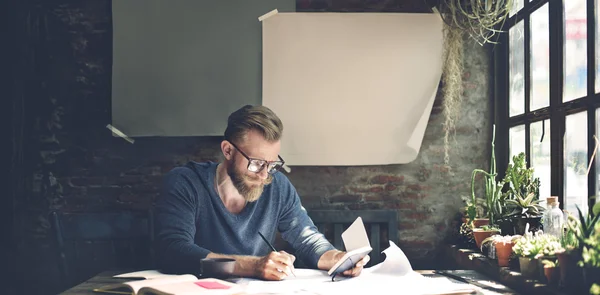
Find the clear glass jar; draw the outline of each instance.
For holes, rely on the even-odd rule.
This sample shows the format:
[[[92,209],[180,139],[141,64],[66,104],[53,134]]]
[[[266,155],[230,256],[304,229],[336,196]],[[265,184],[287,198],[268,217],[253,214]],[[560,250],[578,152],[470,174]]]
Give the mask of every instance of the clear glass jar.
[[[547,198],[547,209],[544,213],[543,218],[543,225],[544,233],[547,234],[552,235],[560,239],[562,237],[564,222],[564,216],[562,211],[559,207],[558,197],[553,196]]]

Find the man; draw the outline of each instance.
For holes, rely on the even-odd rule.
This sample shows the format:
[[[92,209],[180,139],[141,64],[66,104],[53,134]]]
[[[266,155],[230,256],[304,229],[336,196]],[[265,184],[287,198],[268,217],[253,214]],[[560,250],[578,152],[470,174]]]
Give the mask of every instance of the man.
[[[346,253],[334,248],[317,229],[301,205],[299,197],[294,187],[283,173],[278,172],[285,162],[279,155],[283,126],[281,120],[269,109],[263,106],[253,106],[247,105],[231,114],[221,145],[224,161],[219,164],[210,162],[202,163],[191,162],[184,166],[175,168],[166,175],[163,190],[156,204],[157,252],[159,267],[168,272],[187,273],[198,273],[201,258],[232,258],[236,260],[234,274],[243,277],[254,277],[269,280],[281,280],[293,273],[295,257],[283,251],[275,252],[261,239],[259,232],[272,242],[278,230],[296,253],[309,267],[328,270]],[[369,260],[368,255],[343,275],[357,276]]]

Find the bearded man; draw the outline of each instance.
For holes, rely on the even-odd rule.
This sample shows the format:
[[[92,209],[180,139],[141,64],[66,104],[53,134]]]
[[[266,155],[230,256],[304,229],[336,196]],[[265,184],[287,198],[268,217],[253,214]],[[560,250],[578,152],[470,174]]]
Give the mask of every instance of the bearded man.
[[[253,277],[268,280],[281,280],[293,273],[295,256],[283,251],[275,252],[261,239],[259,232],[272,242],[279,230],[283,239],[291,245],[296,255],[309,267],[324,270],[331,268],[345,253],[334,248],[317,229],[302,206],[296,190],[285,175],[279,171],[285,162],[279,155],[283,123],[268,107],[247,105],[230,114],[221,147],[224,158],[222,163],[207,162],[203,163],[191,162],[182,167],[178,167],[166,174],[162,191],[155,205],[157,252],[159,267],[167,272],[182,273],[199,273],[201,258],[232,258],[236,260],[234,275],[242,277]],[[357,276],[369,259],[368,255],[342,274],[349,276]]]

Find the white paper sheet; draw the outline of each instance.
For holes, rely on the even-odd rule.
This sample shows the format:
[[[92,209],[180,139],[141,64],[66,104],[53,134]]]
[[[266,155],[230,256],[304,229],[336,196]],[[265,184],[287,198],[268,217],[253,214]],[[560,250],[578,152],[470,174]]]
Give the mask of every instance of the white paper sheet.
[[[442,280],[425,277],[413,270],[406,256],[399,247],[390,240],[390,246],[382,252],[387,255],[384,261],[372,267],[365,269],[360,276],[352,278],[338,277],[334,283],[325,271],[301,269],[295,269],[296,277],[289,277],[282,281],[266,281],[250,279],[243,279],[236,282],[245,286],[245,293],[250,294],[319,294],[323,295],[336,294],[370,294],[375,288],[379,294],[413,294],[417,295],[430,294],[467,294],[478,289],[468,285],[454,283],[446,279]]]
[[[175,277],[180,275],[167,274],[159,272],[161,271],[155,270],[144,270],[142,271],[138,271],[120,274],[114,276],[112,277],[119,278],[138,278],[151,279],[167,277]]]
[[[442,22],[438,14],[393,13],[278,13],[263,21],[263,104],[275,111],[284,123],[281,155],[289,166],[300,165],[379,165],[409,163],[415,159],[420,149],[442,73]]]
[[[347,252],[357,249],[368,246],[370,247],[370,243],[368,237],[364,224],[361,217],[358,217],[341,235],[345,247]]]

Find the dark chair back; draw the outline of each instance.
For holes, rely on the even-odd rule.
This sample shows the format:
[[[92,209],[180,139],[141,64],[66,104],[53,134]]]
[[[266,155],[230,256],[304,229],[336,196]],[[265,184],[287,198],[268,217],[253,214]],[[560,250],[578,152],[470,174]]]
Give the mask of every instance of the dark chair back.
[[[360,215],[365,226],[373,251],[369,254],[371,259],[367,266],[374,265],[382,261],[380,253],[388,247],[390,240],[398,245],[398,218],[397,211],[393,210],[308,210],[307,212],[321,233],[323,233],[337,249],[345,250],[341,235]]]
[[[152,268],[154,264],[154,253],[153,249],[154,239],[152,211],[145,212],[116,212],[94,213],[74,213],[52,212],[51,217],[58,254],[58,259],[63,287],[70,287],[85,280],[99,272],[111,269],[133,269]]]

